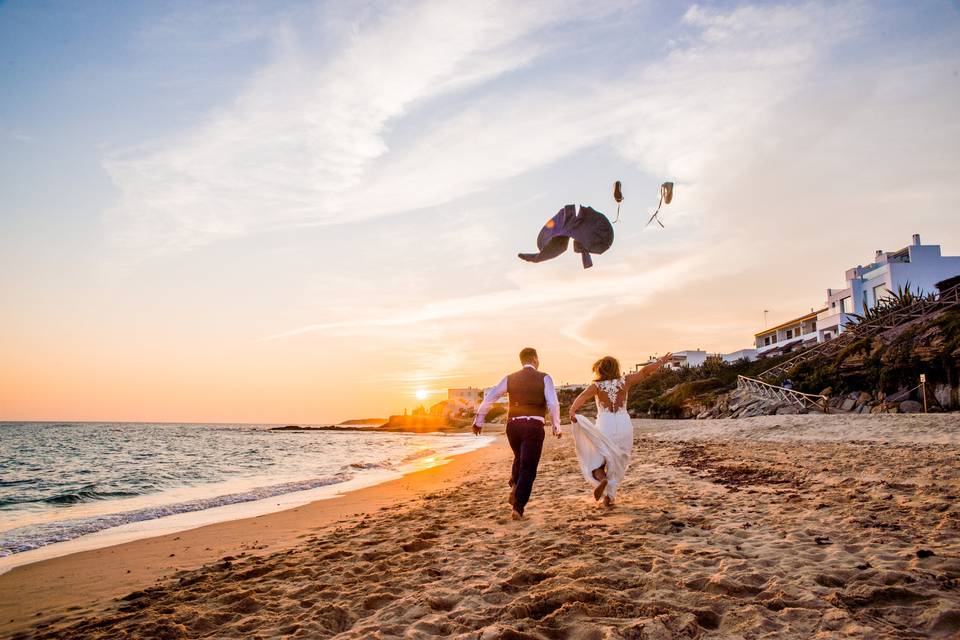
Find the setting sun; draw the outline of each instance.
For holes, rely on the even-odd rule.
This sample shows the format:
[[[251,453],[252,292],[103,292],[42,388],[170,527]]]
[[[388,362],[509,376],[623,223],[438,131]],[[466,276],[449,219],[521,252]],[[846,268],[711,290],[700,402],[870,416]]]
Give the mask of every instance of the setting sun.
[[[428,392],[426,390],[422,389],[418,389],[415,393],[416,398],[419,400],[424,400],[428,396]]]

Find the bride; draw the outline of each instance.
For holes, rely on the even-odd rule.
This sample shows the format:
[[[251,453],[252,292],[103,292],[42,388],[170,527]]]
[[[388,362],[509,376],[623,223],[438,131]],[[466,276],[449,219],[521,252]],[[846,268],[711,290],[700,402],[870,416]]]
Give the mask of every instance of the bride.
[[[594,488],[593,496],[597,500],[603,499],[604,506],[611,507],[617,490],[629,463],[633,440],[633,427],[626,406],[629,388],[659,370],[673,355],[668,354],[636,372],[622,376],[619,361],[610,356],[603,357],[593,365],[595,380],[575,399],[570,408],[571,430],[581,471],[584,477]],[[587,418],[576,413],[589,398],[594,398],[597,406],[597,420],[595,424]]]

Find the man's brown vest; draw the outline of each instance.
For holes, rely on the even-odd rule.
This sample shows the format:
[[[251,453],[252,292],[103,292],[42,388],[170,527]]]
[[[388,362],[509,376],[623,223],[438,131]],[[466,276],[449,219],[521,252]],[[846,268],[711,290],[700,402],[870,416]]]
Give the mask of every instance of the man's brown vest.
[[[544,379],[546,374],[529,367],[525,367],[507,376],[507,388],[509,396],[509,406],[508,419],[529,416],[545,417],[547,407],[544,392]]]

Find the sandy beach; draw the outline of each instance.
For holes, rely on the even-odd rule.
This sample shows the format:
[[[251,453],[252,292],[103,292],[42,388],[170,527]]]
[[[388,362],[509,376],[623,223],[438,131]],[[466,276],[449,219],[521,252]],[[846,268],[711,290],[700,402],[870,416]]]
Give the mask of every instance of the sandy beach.
[[[449,464],[298,509],[68,556],[18,568],[0,577],[0,631],[13,637],[76,638],[281,637],[396,638],[876,638],[957,637],[960,630],[960,475],[957,415],[810,416],[693,422],[635,421],[634,457],[616,507],[607,513],[596,506],[577,472],[570,440],[548,440],[526,519],[513,523],[505,502],[509,450],[504,441],[456,458]]]

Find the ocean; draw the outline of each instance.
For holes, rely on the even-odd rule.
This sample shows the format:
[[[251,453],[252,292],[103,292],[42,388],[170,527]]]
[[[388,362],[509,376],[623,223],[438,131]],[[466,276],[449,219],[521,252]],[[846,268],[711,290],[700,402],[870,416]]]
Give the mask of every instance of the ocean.
[[[206,524],[284,509],[396,477],[413,470],[441,463],[445,457],[484,446],[493,439],[465,434],[407,434],[355,431],[270,431],[270,425],[108,423],[46,423],[0,422],[0,570],[23,562],[10,562],[24,552],[37,559]],[[69,541],[84,541],[84,545],[68,545]]]

